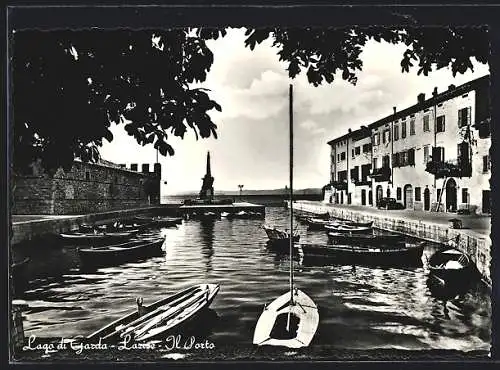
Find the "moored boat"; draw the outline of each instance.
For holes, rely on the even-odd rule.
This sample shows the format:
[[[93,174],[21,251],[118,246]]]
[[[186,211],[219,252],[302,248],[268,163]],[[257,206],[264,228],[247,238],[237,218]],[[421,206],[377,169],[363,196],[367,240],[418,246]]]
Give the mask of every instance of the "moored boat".
[[[415,266],[422,266],[422,257],[425,241],[415,244],[406,243],[388,247],[374,247],[346,245],[298,244],[299,254],[305,264],[309,263],[314,264],[356,264],[370,266],[402,267]]]
[[[333,221],[316,218],[308,218],[307,221],[309,230],[324,230],[326,225],[330,224]]]
[[[476,271],[476,267],[470,257],[465,253],[454,248],[446,248],[446,249],[435,252],[428,260],[429,273],[439,280],[443,285],[458,286],[465,284]]]
[[[277,248],[282,249],[288,251],[290,240],[290,232],[281,230],[274,227],[263,225],[262,227],[265,231],[269,239],[267,245],[272,248]],[[294,233],[293,240],[294,243],[298,242],[300,238],[299,234]]]
[[[118,342],[128,337],[131,341],[138,342],[159,338],[167,334],[192,320],[200,313],[209,307],[217,294],[220,288],[219,284],[199,284],[167,297],[159,300],[148,306],[142,306],[142,297],[137,300],[138,309],[112,322],[104,327],[89,335],[86,340],[99,340],[99,337],[104,342]]]
[[[340,223],[331,223],[324,226],[324,227],[327,231],[332,232],[350,235],[351,234],[372,234],[373,230],[371,226],[370,227],[364,226],[353,226],[347,225]]]
[[[354,234],[350,235],[346,233],[330,232],[328,234],[328,239],[331,244],[350,245],[378,246],[385,245],[394,245],[400,243],[404,243],[405,239],[404,235],[398,234]]]
[[[59,234],[63,241],[74,244],[94,244],[109,243],[111,242],[125,240],[138,233],[138,229],[131,230],[122,232],[97,232],[97,231],[86,233],[79,232],[67,233],[61,233]]]
[[[147,238],[149,239],[135,240],[124,243],[92,248],[84,248],[78,249],[78,252],[82,268],[111,266],[144,258],[162,254],[162,246],[164,242],[165,238]]]

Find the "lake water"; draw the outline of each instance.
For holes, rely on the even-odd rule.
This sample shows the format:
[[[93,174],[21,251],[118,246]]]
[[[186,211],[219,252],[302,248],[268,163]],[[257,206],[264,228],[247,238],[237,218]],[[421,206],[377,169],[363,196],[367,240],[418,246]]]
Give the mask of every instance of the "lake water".
[[[87,335],[115,319],[135,309],[135,297],[143,296],[145,305],[192,285],[207,282],[220,284],[220,291],[211,306],[211,316],[197,324],[203,329],[204,337],[215,345],[214,351],[235,348],[252,348],[253,331],[264,305],[288,290],[289,260],[287,256],[280,256],[266,248],[267,236],[261,228],[264,220],[229,220],[223,219],[208,223],[197,221],[185,221],[177,227],[157,231],[165,235],[166,256],[150,258],[144,261],[100,269],[91,273],[80,272],[77,251],[73,246],[43,245],[20,248],[15,253],[32,256],[26,273],[31,277],[26,290],[17,297],[26,300],[30,307],[24,314],[25,336],[72,338]],[[489,291],[480,284],[475,285],[466,293],[447,301],[433,296],[426,284],[428,273],[425,263],[420,268],[375,268],[344,266],[304,266],[295,261],[295,284],[313,299],[319,308],[320,321],[318,330],[310,347],[303,351],[312,359],[317,351],[387,349],[422,350],[434,349],[481,350],[488,351],[490,347],[491,309]],[[278,207],[268,207],[266,211],[265,223],[286,228],[289,224],[288,211]],[[299,225],[301,241],[327,243],[327,237],[323,231],[307,231],[304,225]],[[424,249],[424,258],[432,254],[436,247],[430,244]]]

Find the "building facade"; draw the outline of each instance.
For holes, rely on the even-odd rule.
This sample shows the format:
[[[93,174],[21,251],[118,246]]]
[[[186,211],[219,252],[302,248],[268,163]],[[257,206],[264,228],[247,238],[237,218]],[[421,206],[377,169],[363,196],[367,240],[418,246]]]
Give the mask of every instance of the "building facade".
[[[13,177],[14,183],[13,195],[14,197],[11,209],[11,214],[83,214],[141,207],[160,203],[161,164],[155,163],[151,172],[149,164],[143,164],[139,173],[137,164],[131,164],[128,170],[125,165],[119,165],[106,161],[101,161],[97,164],[75,161],[70,171],[65,171],[61,168],[52,176],[44,172],[39,163],[34,163],[31,167],[31,173]]]
[[[395,107],[392,114],[361,128],[329,142],[331,149],[331,175],[330,188],[325,193],[325,202],[377,206],[379,199],[387,197],[394,198],[408,209],[431,211],[460,211],[489,214],[491,210],[489,181],[491,174],[489,151],[491,145],[489,99],[489,75],[458,86],[451,85],[439,94],[436,87],[428,100],[423,93],[418,95],[415,105],[399,111]],[[370,148],[370,152],[365,152],[362,148]],[[344,150],[346,155],[340,155]]]

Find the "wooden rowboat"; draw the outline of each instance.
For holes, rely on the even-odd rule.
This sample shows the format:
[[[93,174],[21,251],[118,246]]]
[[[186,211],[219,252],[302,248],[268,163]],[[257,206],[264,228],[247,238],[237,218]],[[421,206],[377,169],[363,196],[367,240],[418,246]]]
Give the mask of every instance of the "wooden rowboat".
[[[128,337],[132,341],[139,342],[158,338],[166,335],[174,329],[190,321],[198,314],[209,307],[218,292],[220,288],[219,284],[199,284],[186,289],[173,295],[162,299],[148,306],[142,306],[142,298],[137,300],[138,307],[136,311],[130,313],[123,317],[116,320],[88,336],[88,340],[98,340],[100,337],[103,342],[118,342]]]
[[[434,277],[441,280],[443,285],[459,286],[466,283],[470,278],[475,271],[476,273],[476,267],[470,258],[467,254],[454,248],[447,248],[433,254],[429,259],[428,264],[430,274]]]
[[[378,235],[374,234],[356,234],[350,235],[346,233],[328,232],[328,239],[331,244],[349,245],[377,246],[386,245],[394,245],[400,243],[404,243],[405,239],[404,235],[396,234],[382,234]]]
[[[153,239],[136,240],[123,243],[100,247],[78,249],[78,252],[82,268],[109,266],[115,265],[161,254],[162,252],[162,246],[164,242],[165,238],[155,238]]]
[[[375,247],[344,245],[298,244],[300,258],[304,264],[327,264],[348,264],[346,265],[355,264],[370,266],[401,267],[413,267],[422,266],[422,258],[425,242],[421,242],[417,244],[407,243],[384,247]]]
[[[335,232],[335,233],[350,234],[372,234],[373,230],[371,226],[370,227],[364,226],[352,226],[341,224],[328,224],[323,227],[328,231]]]
[[[135,229],[131,230],[122,232],[103,232],[83,233],[79,232],[69,233],[63,233],[59,234],[62,239],[66,242],[70,242],[76,244],[95,244],[108,243],[127,239],[139,232],[139,230]]]

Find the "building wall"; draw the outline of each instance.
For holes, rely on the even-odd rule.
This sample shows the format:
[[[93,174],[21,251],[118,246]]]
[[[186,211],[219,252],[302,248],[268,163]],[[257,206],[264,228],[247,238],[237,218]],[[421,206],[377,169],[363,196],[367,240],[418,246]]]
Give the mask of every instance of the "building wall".
[[[388,155],[391,174],[386,180],[371,178],[371,186],[355,186],[350,180],[350,171],[354,166],[366,163],[367,158],[363,156],[352,158],[350,148],[357,145],[351,138],[358,131],[350,132],[342,137],[331,141],[332,153],[345,141],[349,147],[348,190],[344,192],[344,202],[337,202],[347,204],[346,195],[350,192],[352,196],[352,204],[361,205],[362,190],[366,189],[371,190],[373,197],[373,205],[376,206],[377,192],[381,190],[381,197],[390,196],[405,204],[407,208],[418,210],[436,210],[440,192],[441,194],[441,211],[445,210],[446,199],[448,195],[443,180],[426,171],[427,162],[431,160],[432,148],[436,146],[444,148],[444,160],[456,163],[458,156],[458,144],[464,140],[464,129],[459,127],[459,110],[469,108],[469,123],[470,127],[490,116],[485,101],[488,101],[489,91],[484,79],[478,79],[479,83],[475,85],[465,84],[458,88],[451,86],[445,91],[441,93],[443,98],[437,99],[437,105],[431,100],[425,100],[425,95],[421,94],[415,101],[415,106],[401,110],[399,114],[387,117],[368,126],[371,131],[371,138],[362,139],[372,143],[371,159],[372,171],[376,161],[376,168],[382,168],[382,158]],[[491,175],[489,164],[489,149],[491,145],[491,137],[480,138],[478,130],[473,127],[472,131],[475,142],[472,146],[472,177],[455,177],[447,182],[456,184],[457,209],[465,208],[481,214],[483,206],[483,192],[490,192],[489,179]],[[394,164],[394,154],[410,151],[414,152],[414,161],[403,165]],[[338,179],[338,172],[347,168],[332,165],[332,179]],[[444,131],[437,133],[438,119],[441,123],[444,116]],[[403,122],[406,126],[406,137],[402,138]],[[430,197],[426,203],[424,195],[428,193]],[[379,143],[375,143],[375,135],[379,136]],[[341,192],[332,187],[332,193]],[[410,129],[413,120],[414,132]],[[340,197],[332,197],[337,201]],[[369,198],[369,192],[364,193]]]
[[[159,204],[161,169],[157,167],[158,174],[151,172],[137,172],[115,166],[96,164],[84,163],[75,161],[72,169],[66,172],[62,169],[58,169],[53,177],[45,173],[37,163],[33,165],[31,174],[27,176],[14,176],[14,201],[11,214],[78,214],[102,212],[111,210],[141,207],[155,204]]]

